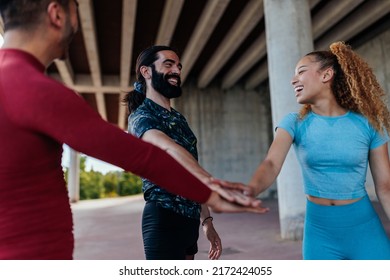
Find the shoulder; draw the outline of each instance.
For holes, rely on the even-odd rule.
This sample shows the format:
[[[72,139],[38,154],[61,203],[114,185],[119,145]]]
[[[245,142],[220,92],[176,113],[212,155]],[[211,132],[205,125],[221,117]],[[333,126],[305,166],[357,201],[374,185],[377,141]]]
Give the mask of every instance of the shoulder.
[[[174,113],[176,117],[186,121],[186,118],[178,111],[173,108],[171,108],[172,112]]]
[[[55,80],[44,73],[44,66],[39,63],[32,55],[16,50],[3,50],[1,53],[1,60],[2,64],[0,68],[1,77],[1,85],[4,90],[10,90],[16,95],[20,94],[26,99],[36,99],[43,95],[46,98],[64,98],[63,93],[74,95],[75,92],[64,86],[62,82]]]
[[[299,113],[295,112],[291,112],[284,116],[275,129],[281,128],[287,131],[293,139],[294,139],[297,133],[297,130],[299,130],[299,124],[303,122],[308,116],[306,116],[302,121],[299,115]]]
[[[350,111],[351,112],[349,112],[347,117],[350,119],[355,120],[361,122],[365,124],[369,124],[369,123],[368,119],[364,116],[362,114]]]
[[[150,109],[143,103],[132,113],[129,116],[129,124],[135,125],[139,125],[143,123],[148,122],[155,121],[156,119],[156,117]]]
[[[148,107],[142,105],[139,107],[131,114],[130,115],[128,119],[128,131],[134,135],[138,137],[141,137],[147,130],[154,129],[163,130],[163,122],[161,122],[154,113],[147,108]]]
[[[355,112],[349,112],[348,117],[348,119],[356,125],[356,126],[361,128],[362,129],[367,129],[368,131],[373,132],[375,131],[374,127],[370,124],[369,120],[363,115]]]
[[[284,118],[287,119],[294,121],[298,121],[299,119],[299,113],[295,112],[290,112],[292,113],[288,113],[287,116],[286,114]]]
[[[24,114],[29,112],[32,114],[37,114],[42,115],[44,111],[49,111],[54,113],[56,110],[61,111],[59,108],[66,108],[66,112],[75,111],[81,106],[87,105],[84,99],[74,91],[68,88],[61,83],[41,73],[34,73],[34,75],[20,76],[23,82],[11,80],[7,82],[3,80],[0,82],[4,92],[12,92],[12,94],[4,95],[4,101],[10,113],[20,114],[20,108],[25,108]],[[87,110],[91,107],[87,106],[80,109],[82,110]]]
[[[296,112],[291,112],[284,116],[279,123],[279,127],[281,125],[287,125],[285,124],[291,125],[296,124],[300,119],[299,114]]]
[[[371,142],[370,147],[372,149],[377,147],[389,141],[390,139],[387,131],[382,132],[382,133],[377,130],[374,128],[366,117],[358,113],[351,112],[348,117],[353,121],[354,125],[366,134],[369,138]]]

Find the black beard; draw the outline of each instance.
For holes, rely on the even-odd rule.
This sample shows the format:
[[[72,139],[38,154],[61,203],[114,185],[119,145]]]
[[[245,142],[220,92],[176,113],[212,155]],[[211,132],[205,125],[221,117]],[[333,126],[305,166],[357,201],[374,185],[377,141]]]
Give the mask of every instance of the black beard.
[[[169,74],[165,75],[162,73],[156,71],[154,65],[151,66],[152,70],[152,86],[155,90],[168,99],[180,97],[182,94],[182,90],[180,86],[181,82],[180,77],[177,75],[171,75]],[[168,79],[172,77],[176,77],[178,79],[178,83],[177,86],[173,85],[168,82]]]

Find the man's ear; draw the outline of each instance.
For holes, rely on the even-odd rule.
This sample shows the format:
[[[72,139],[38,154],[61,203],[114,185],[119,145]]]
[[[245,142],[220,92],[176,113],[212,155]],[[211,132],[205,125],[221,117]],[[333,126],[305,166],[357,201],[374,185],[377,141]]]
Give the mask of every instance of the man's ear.
[[[62,26],[65,18],[66,16],[65,12],[62,6],[57,2],[54,1],[50,3],[47,8],[47,12],[49,19],[50,23],[54,26],[58,28]]]
[[[151,73],[150,69],[152,68],[145,66],[141,66],[140,68],[140,72],[145,79],[150,79],[151,77]]]
[[[322,76],[322,80],[323,82],[327,82],[334,78],[334,72],[333,68],[330,67],[328,68],[327,69],[323,71]]]

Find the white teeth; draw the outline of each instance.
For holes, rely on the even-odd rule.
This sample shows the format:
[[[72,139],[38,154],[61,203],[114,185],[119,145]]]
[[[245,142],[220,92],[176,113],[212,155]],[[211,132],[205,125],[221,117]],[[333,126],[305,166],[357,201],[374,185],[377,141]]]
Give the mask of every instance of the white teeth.
[[[178,80],[174,78],[171,78],[167,80],[172,84],[176,85],[178,81],[176,81]]]
[[[295,92],[301,91],[303,88],[303,86],[298,86],[294,88]]]

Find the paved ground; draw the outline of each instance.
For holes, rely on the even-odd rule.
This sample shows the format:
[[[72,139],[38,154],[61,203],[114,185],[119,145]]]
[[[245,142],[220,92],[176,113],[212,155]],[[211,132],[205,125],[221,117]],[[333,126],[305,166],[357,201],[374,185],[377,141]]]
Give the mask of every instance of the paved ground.
[[[81,260],[143,260],[144,256],[140,226],[141,222],[141,215],[144,203],[142,196],[134,196],[119,198],[82,201],[72,205],[75,225],[75,249],[74,258]],[[228,260],[252,260],[256,259],[273,260],[301,260],[301,241],[286,241],[280,239],[277,200],[264,200],[264,205],[270,207],[271,211],[265,215],[245,213],[235,214],[214,214],[214,224],[222,240],[224,249],[221,259]],[[207,259],[207,253],[209,245],[201,231],[199,242],[199,251],[195,259],[202,260]],[[390,236],[390,223],[384,216],[382,209],[375,203],[377,209],[385,225],[387,231]]]

